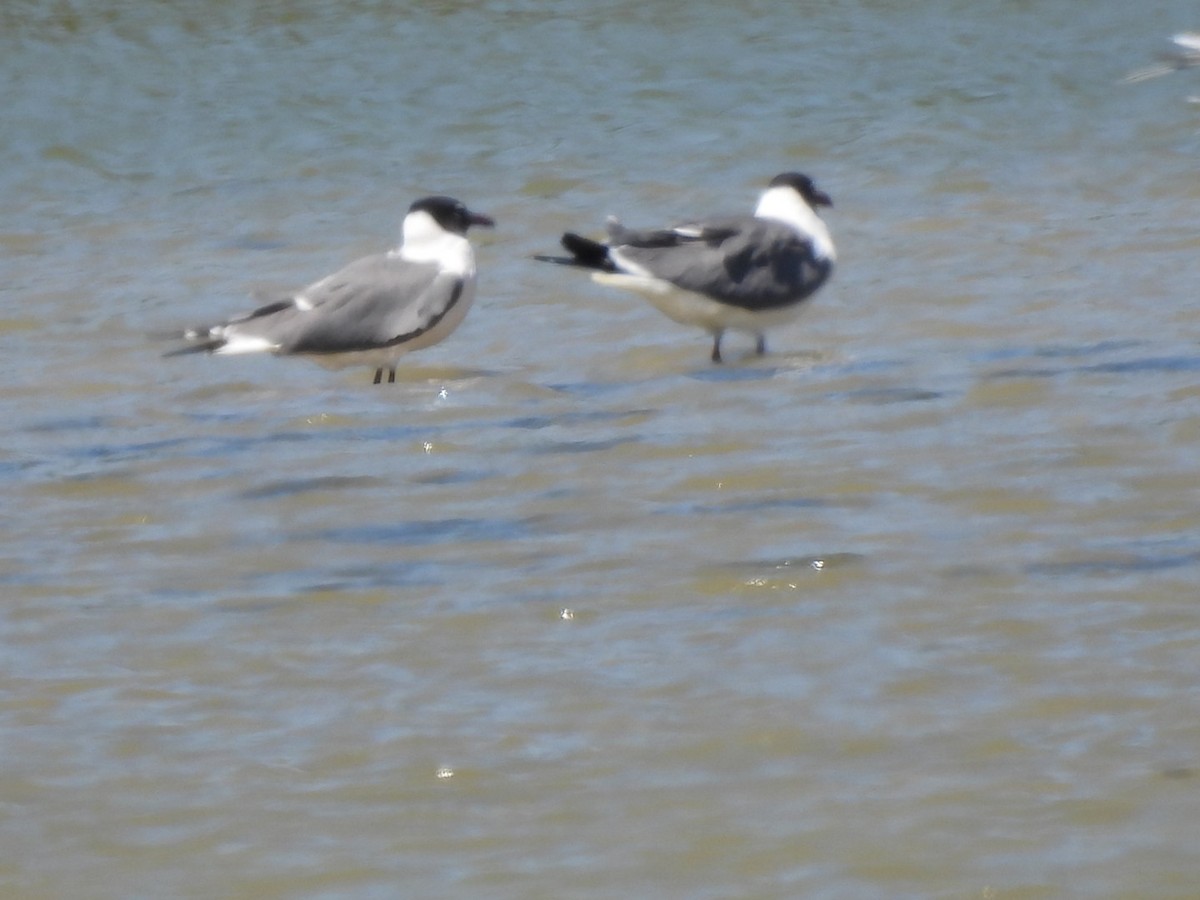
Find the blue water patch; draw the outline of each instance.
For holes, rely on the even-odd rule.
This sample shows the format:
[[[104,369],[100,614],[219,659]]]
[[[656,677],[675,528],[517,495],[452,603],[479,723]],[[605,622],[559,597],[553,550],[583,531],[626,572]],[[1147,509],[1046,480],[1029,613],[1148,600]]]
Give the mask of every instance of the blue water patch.
[[[442,584],[444,580],[433,575],[436,568],[444,571],[444,567],[418,563],[393,562],[387,564],[353,567],[328,571],[308,571],[289,573],[289,580],[297,583],[297,589],[303,593],[336,592],[402,587],[432,587]]]
[[[979,362],[995,362],[1032,357],[1053,359],[1085,357],[1122,351],[1141,346],[1141,342],[1126,340],[1108,340],[1088,344],[1076,345],[1059,345],[1007,347],[998,348],[970,355],[971,360]]]
[[[776,377],[783,371],[794,371],[773,367],[762,366],[715,365],[690,372],[687,377],[697,381],[727,383],[770,380]]]
[[[835,552],[826,554],[801,555],[796,557],[734,561],[714,564],[709,569],[715,571],[763,573],[767,572],[784,573],[790,571],[817,569],[843,568],[862,564],[867,558],[864,554],[849,552]]]
[[[64,450],[64,455],[69,458],[91,460],[118,461],[128,461],[146,458],[156,458],[162,456],[162,451],[187,445],[191,442],[183,437],[153,441],[137,442],[125,444],[98,444]]]
[[[1074,366],[1033,366],[1009,368],[990,373],[983,377],[990,379],[1021,378],[1051,378],[1073,374],[1171,374],[1200,372],[1200,355],[1176,355],[1142,358]]]
[[[325,530],[320,532],[290,535],[292,539],[326,541],[352,545],[373,544],[414,546],[453,543],[471,543],[515,540],[532,536],[535,532],[533,519],[481,518],[451,518],[453,519],[413,521]]]
[[[606,450],[630,443],[636,443],[641,439],[634,437],[618,437],[609,439],[596,440],[562,441],[551,442],[538,447],[533,448],[531,452],[535,454],[580,453],[586,453]]]
[[[547,388],[554,391],[574,396],[585,397],[599,397],[628,389],[628,384],[621,382],[606,382],[584,381],[579,382],[547,384]]]
[[[115,420],[112,416],[90,415],[45,420],[26,426],[23,430],[28,433],[37,434],[49,434],[100,429],[114,427]]]
[[[262,499],[291,496],[319,491],[333,491],[351,489],[367,489],[387,484],[386,480],[370,476],[327,476],[303,479],[292,479],[275,481],[252,489],[241,492],[238,496],[244,499]]]
[[[903,403],[926,402],[943,398],[945,394],[941,392],[916,388],[895,387],[891,388],[865,388],[833,393],[825,396],[829,399],[842,400],[869,405],[886,405]]]
[[[1055,577],[1100,577],[1150,573],[1189,567],[1200,563],[1200,551],[1186,553],[1158,555],[1138,554],[1114,554],[1110,556],[1097,556],[1084,559],[1037,563],[1024,567],[1027,574]]]
[[[282,249],[288,246],[286,242],[276,239],[269,239],[251,235],[233,237],[218,245],[219,249],[254,251],[270,251]]]
[[[1122,374],[1127,373],[1179,373],[1200,371],[1200,356],[1175,356],[1139,359],[1123,362],[1106,363],[1085,367],[1081,370],[1085,372]]]
[[[905,368],[911,365],[912,361],[908,359],[858,359],[842,364],[828,367],[828,371],[836,375],[864,375],[879,374]]]
[[[659,514],[691,516],[695,514],[748,513],[766,512],[772,510],[819,509],[829,507],[829,503],[819,498],[803,497],[773,497],[757,499],[742,499],[723,504],[673,504],[658,510]]]
[[[547,415],[538,415],[524,416],[497,423],[504,427],[527,430],[537,430],[554,426],[585,424],[598,422],[619,421],[624,419],[645,417],[654,414],[656,410],[640,409],[632,410],[599,410],[582,412],[576,411]]]
[[[444,469],[412,476],[408,479],[412,484],[435,485],[468,484],[487,480],[497,476],[497,472],[484,470],[456,469]]]
[[[15,477],[32,469],[37,466],[37,462],[30,460],[22,461],[8,461],[0,462],[0,479],[6,479],[11,477]]]

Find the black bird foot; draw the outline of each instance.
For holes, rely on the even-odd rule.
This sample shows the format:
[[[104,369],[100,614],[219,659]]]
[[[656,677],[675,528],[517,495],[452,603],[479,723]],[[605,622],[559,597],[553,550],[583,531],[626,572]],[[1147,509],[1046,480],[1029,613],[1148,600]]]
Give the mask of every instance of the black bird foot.
[[[396,380],[396,370],[394,367],[389,369],[388,384],[394,384]]]
[[[756,353],[758,356],[762,356],[766,354],[766,349],[765,336],[761,334],[757,336],[756,347]]]
[[[377,385],[381,383],[382,380],[383,370],[382,368],[377,368],[374,378],[373,383]]]
[[[722,363],[722,357],[720,349],[720,344],[722,336],[722,333],[716,333],[714,336],[714,341],[711,356],[712,363]]]

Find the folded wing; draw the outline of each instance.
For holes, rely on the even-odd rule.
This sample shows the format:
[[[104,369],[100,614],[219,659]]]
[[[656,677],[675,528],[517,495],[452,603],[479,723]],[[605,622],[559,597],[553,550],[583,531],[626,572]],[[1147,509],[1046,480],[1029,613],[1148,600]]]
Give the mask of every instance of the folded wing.
[[[297,293],[291,300],[272,303],[227,324],[220,332],[232,349],[239,342],[268,342],[276,353],[344,353],[396,345],[415,338],[436,325],[456,303],[464,290],[462,277],[440,273],[436,265],[408,261],[393,255],[377,255],[359,260]]]
[[[611,256],[618,269],[632,274],[652,276],[689,291],[710,296],[730,305],[756,312],[792,304],[816,291],[833,270],[831,261],[817,255],[812,242],[784,224],[767,219],[746,217],[680,226],[674,229],[644,232],[635,231],[616,224],[610,224]]]

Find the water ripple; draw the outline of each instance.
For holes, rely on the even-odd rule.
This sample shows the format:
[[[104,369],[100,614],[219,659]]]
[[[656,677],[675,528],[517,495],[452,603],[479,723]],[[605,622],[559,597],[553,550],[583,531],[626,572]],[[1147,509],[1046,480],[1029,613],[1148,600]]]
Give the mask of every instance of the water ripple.
[[[374,544],[418,546],[422,545],[470,543],[517,540],[537,533],[536,518],[449,518],[451,519],[411,521],[388,524],[341,528],[294,534],[290,537],[297,540],[326,541],[341,544],[364,545]]]
[[[293,479],[276,481],[241,492],[238,496],[250,500],[292,496],[317,491],[325,491],[355,489],[363,489],[382,486],[388,483],[385,479],[368,476],[326,476],[304,479]]]
[[[1054,577],[1099,577],[1160,572],[1193,566],[1200,562],[1200,551],[1181,554],[1155,555],[1123,554],[1103,555],[1081,559],[1071,559],[1030,564],[1024,570],[1027,574]]]

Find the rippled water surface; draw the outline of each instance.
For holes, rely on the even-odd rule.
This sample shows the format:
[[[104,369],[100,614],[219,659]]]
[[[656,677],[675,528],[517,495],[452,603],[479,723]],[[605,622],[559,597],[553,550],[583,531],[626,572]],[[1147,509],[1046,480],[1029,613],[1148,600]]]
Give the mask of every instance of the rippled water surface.
[[[1185,898],[1200,891],[1200,464],[1200,319],[1197,315],[1200,87],[1194,71],[1132,86],[1117,82],[1200,18],[1192,0],[1066,2],[706,2],[145,3],[11,0],[0,9],[0,331],[4,418],[0,563],[0,893],[7,897],[424,897]],[[591,232],[612,212],[637,225],[752,205],[766,179],[785,168],[807,171],[831,194],[840,268],[800,322],[772,334],[766,358],[733,335],[724,367],[710,365],[706,336],[675,325],[638,300],[530,261],[569,227]],[[449,341],[405,360],[395,386],[289,359],[162,357],[161,331],[246,309],[253,290],[299,285],[393,241],[408,202],[430,191],[453,193],[500,223],[476,239],[482,280],[476,309]]]

